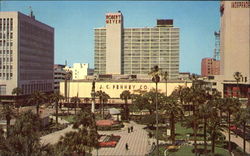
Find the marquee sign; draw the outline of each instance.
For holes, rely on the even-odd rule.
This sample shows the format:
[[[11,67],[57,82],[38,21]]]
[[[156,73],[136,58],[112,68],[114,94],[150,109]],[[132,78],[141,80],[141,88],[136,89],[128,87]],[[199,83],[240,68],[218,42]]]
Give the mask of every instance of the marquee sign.
[[[120,24],[121,22],[121,15],[115,14],[109,14],[111,15],[106,15],[106,24]]]
[[[142,90],[146,90],[150,88],[151,87],[149,87],[146,85],[136,85],[120,84],[121,85],[116,84],[110,85],[111,84],[104,85],[100,84],[102,85],[97,85],[97,88],[101,90],[102,89],[110,89],[114,90],[117,89],[115,90],[120,89],[135,90],[139,89]]]
[[[250,2],[248,1],[239,1],[237,2],[231,2],[231,7],[234,8],[250,8]]]

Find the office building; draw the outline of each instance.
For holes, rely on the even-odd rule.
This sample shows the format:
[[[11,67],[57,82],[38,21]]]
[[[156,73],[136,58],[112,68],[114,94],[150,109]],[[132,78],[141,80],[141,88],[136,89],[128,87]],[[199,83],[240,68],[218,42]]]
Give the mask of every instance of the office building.
[[[220,73],[220,61],[218,60],[213,59],[215,58],[203,58],[201,64],[201,76],[204,77],[210,76],[213,75],[219,75]]]
[[[56,64],[54,66],[54,92],[59,92],[60,90],[60,82],[65,80],[66,70],[64,70],[65,66],[66,65]]]
[[[221,17],[221,24],[220,37],[221,41],[220,50],[221,64],[220,68],[222,77],[222,82],[224,86],[223,92],[225,96],[233,96],[237,95],[236,92],[240,91],[240,97],[245,98],[250,98],[250,38],[250,1],[222,1],[220,9]],[[234,72],[240,72],[242,75],[238,86],[234,76]]]
[[[179,28],[173,27],[173,20],[165,19],[161,20],[157,20],[157,23],[155,27],[133,28],[124,28],[123,25],[124,19],[122,14],[120,11],[116,13],[106,13],[106,26],[101,28],[95,28],[95,74],[113,74],[144,75],[148,75],[148,74],[153,66],[158,65],[163,72],[169,72],[169,79],[178,79],[179,67]]]
[[[12,95],[12,90],[17,87],[21,88],[24,95],[30,94],[35,91],[52,92],[54,88],[53,89],[54,80],[53,76],[54,54],[54,28],[39,21],[35,19],[35,17],[31,12],[30,16],[25,15],[19,12],[0,12],[0,95],[5,96]]]

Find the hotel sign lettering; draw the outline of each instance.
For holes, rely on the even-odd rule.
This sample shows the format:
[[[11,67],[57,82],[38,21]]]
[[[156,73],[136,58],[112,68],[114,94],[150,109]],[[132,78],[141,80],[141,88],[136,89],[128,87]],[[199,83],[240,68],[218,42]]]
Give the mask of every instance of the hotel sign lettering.
[[[120,89],[129,90],[135,90],[139,89],[142,90],[146,90],[150,88],[146,85],[135,85],[119,84],[120,85],[116,84],[111,85],[107,84],[108,85],[100,85],[98,86],[97,84],[97,88],[101,90],[102,89],[110,89],[115,90],[116,88],[116,90]]]
[[[120,24],[121,22],[121,15],[106,15],[106,24]]]
[[[231,7],[234,8],[250,8],[250,2],[248,1],[239,1],[237,2],[231,2]]]

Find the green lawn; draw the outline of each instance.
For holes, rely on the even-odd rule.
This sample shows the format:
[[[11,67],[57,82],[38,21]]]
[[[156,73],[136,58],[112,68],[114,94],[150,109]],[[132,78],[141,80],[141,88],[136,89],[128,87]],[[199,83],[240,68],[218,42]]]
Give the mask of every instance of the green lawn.
[[[182,127],[180,122],[179,122],[175,124],[176,128],[176,132],[175,130],[176,136],[176,140],[184,140],[188,139],[190,140],[194,140],[194,137],[190,136],[192,137],[187,137],[187,134],[192,134],[193,132],[194,131],[190,128]],[[160,140],[165,140],[165,142],[168,138],[167,137],[167,129],[164,127],[159,127],[159,135],[158,135]],[[156,133],[155,130],[153,130],[147,129],[147,131],[152,133],[155,136]],[[197,136],[197,141],[202,141],[203,139],[203,137],[201,136]],[[198,133],[201,134],[201,132]]]
[[[181,146],[180,149],[176,150],[178,151],[172,152],[167,152],[167,155],[170,156],[193,156],[196,154],[192,153],[193,146]],[[227,150],[224,150],[226,149],[216,147],[215,150],[215,156],[230,156],[230,155]],[[159,152],[160,150],[160,155],[164,155],[164,152],[166,148],[164,147],[160,147]],[[156,150],[151,154],[149,155],[151,156],[156,156]],[[210,149],[210,148],[211,147],[207,148]],[[202,154],[201,156],[203,156]]]
[[[65,116],[58,116],[61,118],[71,123],[73,123],[75,121],[74,116],[76,115],[69,115]]]

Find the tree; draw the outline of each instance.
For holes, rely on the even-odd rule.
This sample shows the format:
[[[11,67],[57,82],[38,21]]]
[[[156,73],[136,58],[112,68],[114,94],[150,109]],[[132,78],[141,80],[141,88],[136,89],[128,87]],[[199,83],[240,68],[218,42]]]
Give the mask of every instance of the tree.
[[[120,94],[120,98],[125,101],[125,112],[126,120],[130,119],[129,118],[129,114],[128,103],[128,99],[131,99],[131,94],[129,90],[125,90]]]
[[[197,108],[198,108],[199,105],[204,104],[207,100],[207,95],[205,91],[206,90],[204,90],[199,86],[193,85],[191,88],[189,93],[192,100],[191,99],[193,106],[193,118],[192,116],[193,122],[193,128],[192,126],[194,133],[194,139],[195,153],[197,156],[197,134],[199,125],[198,120],[200,119]]]
[[[246,152],[246,125],[248,121],[249,123],[250,119],[250,107],[246,107],[248,108],[241,108],[239,112],[235,114],[235,120],[237,125],[238,127],[238,125],[243,127],[243,150],[245,154]]]
[[[166,115],[169,116],[170,126],[170,130],[171,134],[170,139],[171,137],[172,144],[175,144],[175,124],[178,118],[182,118],[183,116],[183,111],[181,106],[178,102],[176,98],[172,96],[166,97],[168,96],[165,96],[163,101],[162,102],[162,108],[160,109],[164,110]]]
[[[104,118],[104,103],[107,102],[110,97],[108,94],[101,90],[96,92],[96,96],[99,97],[100,108],[100,112],[102,115],[103,120]]]
[[[145,110],[145,109],[149,111],[150,114],[154,114],[152,113],[156,110],[155,103],[156,92],[152,91],[148,91],[150,92],[147,92],[141,95],[138,95],[134,96],[133,101],[133,102],[136,106],[137,107],[141,110]],[[164,94],[158,93],[157,92],[158,100],[159,104],[161,104],[163,97],[162,99],[163,95]]]
[[[45,101],[45,97],[46,98],[44,93],[39,91],[34,91],[36,92],[32,93],[28,100],[30,104],[31,103],[36,105],[36,110],[38,116],[39,114],[39,110],[41,103],[43,103]]]
[[[79,102],[80,104],[80,99],[76,96],[71,98],[71,102],[75,103],[74,104],[75,113],[76,115],[76,107],[77,109]]]
[[[159,131],[158,124],[159,120],[158,119],[158,83],[160,82],[160,78],[161,72],[158,66],[159,65],[155,65],[151,70],[152,71],[148,74],[152,76],[152,81],[155,82],[156,86],[156,90],[155,105],[156,109],[155,107],[156,113],[156,134],[157,138],[156,142],[157,146],[157,155],[159,156],[159,147],[158,132]]]
[[[99,105],[100,115],[102,111],[102,106],[101,108],[102,104],[103,94],[103,91],[101,90],[96,92],[96,97],[99,97]]]
[[[228,136],[229,144],[228,149],[231,154],[231,129],[230,131],[231,123],[231,117],[233,113],[239,111],[241,103],[240,105],[240,103],[238,99],[232,98],[226,98],[224,99],[223,100],[223,104],[224,104],[222,109],[223,109],[224,112],[227,113],[227,117],[228,129]]]
[[[4,141],[4,148],[0,150],[0,155],[10,156],[17,155],[30,156],[51,155],[50,150],[47,149],[49,148],[46,144],[45,146],[40,144],[40,135],[39,131],[40,127],[40,120],[38,116],[33,114],[31,111],[28,111],[23,114],[22,114],[17,118],[15,123],[10,132],[11,135],[6,139]]]
[[[206,154],[207,152],[207,128],[208,120],[210,119],[210,115],[211,115],[213,109],[210,104],[211,103],[205,103],[201,105],[200,105],[198,110],[198,114],[203,121],[203,127],[204,143],[204,148]]]
[[[163,76],[163,80],[165,80],[166,87],[165,85],[166,89],[166,93],[165,92],[166,96],[168,96],[168,92],[167,91],[168,91],[167,86],[168,77],[169,75],[167,71],[165,72],[164,72]]]
[[[52,93],[50,97],[52,102],[55,102],[56,116],[56,125],[58,125],[58,105],[59,101],[64,99],[64,95],[63,97],[59,92],[54,92],[56,93]]]
[[[8,138],[10,134],[10,122],[12,118],[16,117],[16,112],[15,112],[13,107],[11,105],[7,104],[3,104],[2,107],[2,109],[0,111],[0,116],[4,118],[5,118],[6,122],[6,132]]]
[[[95,122],[95,116],[89,111],[80,111],[76,116],[75,118],[76,120],[74,124],[73,123],[73,128],[77,130],[77,131],[70,132],[66,133],[64,137],[61,137],[57,145],[57,148],[63,149],[63,153],[69,155],[70,155],[74,153],[81,154],[85,155],[86,151],[87,151],[91,152],[92,148],[97,148],[98,146],[98,137],[97,128]],[[63,147],[65,148],[60,148]]]
[[[237,93],[237,97],[239,98],[241,93],[240,92],[239,83],[240,81],[243,77],[241,73],[239,72],[235,72],[234,75],[233,75],[237,83],[237,90],[238,88]]]
[[[108,103],[108,100],[110,97],[107,93],[103,92],[102,105],[102,117],[104,120],[104,105],[107,101]]]
[[[16,105],[14,106],[17,108],[21,107],[20,106],[19,99],[18,101],[19,95],[21,95],[23,93],[22,89],[18,87],[14,88],[12,91],[12,95],[16,95],[15,100]]]

